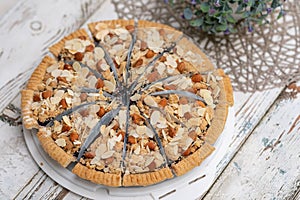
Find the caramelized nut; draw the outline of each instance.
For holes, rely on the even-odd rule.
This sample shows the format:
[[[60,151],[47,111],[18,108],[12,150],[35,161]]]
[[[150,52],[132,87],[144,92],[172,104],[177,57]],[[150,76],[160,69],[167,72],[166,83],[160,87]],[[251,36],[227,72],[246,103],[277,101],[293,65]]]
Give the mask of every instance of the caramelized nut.
[[[62,69],[67,70],[73,70],[73,69],[72,65],[68,64],[64,64],[64,68]]]
[[[192,74],[191,80],[194,82],[201,82],[203,79],[201,75],[199,74],[194,74],[193,76]]]
[[[121,130],[119,130],[117,134],[118,137],[121,133],[122,137],[122,141],[123,141],[125,136],[125,132]]]
[[[185,63],[184,62],[180,62],[179,64],[178,62],[177,69],[180,73],[183,73],[185,69]]]
[[[141,58],[139,58],[134,64],[133,66],[134,68],[139,67],[143,64],[143,59]]]
[[[135,113],[133,114],[132,115],[132,119],[135,124],[141,125],[143,122],[143,118],[139,115]]]
[[[71,130],[71,127],[65,124],[62,126],[62,130],[60,131],[65,132]]]
[[[164,85],[164,89],[169,90],[176,90],[176,86],[174,85]]]
[[[134,25],[127,25],[125,26],[126,30],[128,30],[131,34],[133,32],[135,28]]]
[[[59,103],[63,109],[66,109],[68,106],[66,100],[67,99],[61,99],[60,103]]]
[[[166,61],[166,57],[164,56],[163,56],[158,60],[161,62],[165,62]]]
[[[34,102],[37,102],[41,100],[39,94],[34,94],[33,99]]]
[[[95,153],[91,152],[85,152],[84,157],[90,159],[94,158],[95,157]]]
[[[49,90],[47,90],[43,92],[42,95],[43,98],[46,99],[52,96],[53,92]]]
[[[95,86],[97,90],[98,89],[105,87],[104,86],[104,81],[100,78],[99,77]]]
[[[205,104],[201,101],[197,100],[196,102],[196,106],[197,105],[201,107],[205,108]]]
[[[150,50],[149,49],[147,53],[146,53],[145,57],[149,59],[150,58],[151,58],[155,55],[154,51]]]
[[[93,52],[94,51],[94,47],[91,43],[91,45],[86,46],[85,51],[88,52]]]
[[[188,149],[184,151],[182,155],[184,156],[188,156],[191,152],[190,146]]]
[[[76,140],[78,140],[79,136],[77,132],[73,131],[70,135],[71,136],[69,136],[71,141],[74,142]]]
[[[67,83],[66,77],[64,77],[58,76],[57,79],[58,82],[62,82]]]
[[[159,103],[160,106],[164,108],[167,104],[168,102],[169,101],[165,98],[162,98]]]
[[[171,138],[172,136],[172,138],[176,135],[176,131],[175,128],[169,127],[168,131],[169,129],[169,133],[168,133]]]
[[[83,53],[79,52],[77,52],[77,54],[76,52],[74,56],[75,60],[79,61],[83,61],[82,60],[84,56]]]
[[[149,82],[153,82],[153,81],[157,80],[158,76],[159,78],[159,73],[156,71],[153,72],[147,75],[147,78]]]
[[[152,141],[148,141],[150,142],[147,142],[145,146],[147,147],[147,145],[150,150],[155,150],[156,144]]]
[[[128,142],[131,144],[136,144],[137,143],[136,138],[132,136],[128,136]]]
[[[98,116],[100,117],[104,116],[104,115],[106,112],[104,108],[102,107],[100,107],[98,112],[97,113]]]

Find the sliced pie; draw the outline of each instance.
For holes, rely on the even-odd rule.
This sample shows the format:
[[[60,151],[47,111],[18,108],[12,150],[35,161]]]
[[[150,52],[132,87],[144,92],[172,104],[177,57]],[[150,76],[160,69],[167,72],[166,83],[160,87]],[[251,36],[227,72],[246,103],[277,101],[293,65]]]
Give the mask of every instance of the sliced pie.
[[[227,118],[228,107],[233,105],[233,96],[230,81],[221,69],[216,69],[204,53],[190,40],[180,32],[168,26],[147,21],[117,20],[90,23],[89,27],[92,39],[84,29],[76,31],[49,48],[54,57],[46,56],[35,70],[22,93],[22,112],[24,127],[28,129],[38,129],[37,136],[46,152],[65,168],[72,162],[76,163],[72,171],[80,177],[96,183],[114,187],[123,186],[144,186],[158,183],[186,173],[195,167],[199,166],[202,161],[214,151],[213,145],[222,132]]]

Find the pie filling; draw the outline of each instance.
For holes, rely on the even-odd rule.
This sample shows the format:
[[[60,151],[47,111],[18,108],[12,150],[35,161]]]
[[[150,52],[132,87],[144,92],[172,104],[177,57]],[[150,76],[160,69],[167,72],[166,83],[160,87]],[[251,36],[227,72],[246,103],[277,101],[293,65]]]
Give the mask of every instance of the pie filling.
[[[179,32],[170,29],[150,27],[146,28],[138,28],[138,24],[110,28],[106,23],[97,23],[93,31],[94,41],[83,35],[65,40],[63,45],[58,55],[58,59],[46,67],[42,80],[33,92],[32,102],[30,102],[30,117],[38,123],[40,132],[44,132],[46,137],[51,137],[56,145],[74,158],[77,162],[90,169],[100,172],[125,176],[157,172],[166,168],[170,169],[173,175],[179,174],[172,167],[196,152],[204,145],[207,132],[211,126],[217,106],[221,104],[229,104],[225,100],[220,98],[221,88],[223,77],[215,70],[200,73],[197,67],[204,63],[202,56],[190,50],[188,39]],[[138,182],[128,185],[149,185]],[[163,181],[158,179],[148,184]],[[119,182],[116,186],[127,185]]]

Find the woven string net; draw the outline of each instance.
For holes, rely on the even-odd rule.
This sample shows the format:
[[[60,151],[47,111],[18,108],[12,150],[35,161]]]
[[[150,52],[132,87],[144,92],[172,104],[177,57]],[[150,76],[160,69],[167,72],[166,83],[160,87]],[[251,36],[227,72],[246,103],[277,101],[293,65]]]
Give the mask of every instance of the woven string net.
[[[180,30],[190,37],[199,44],[200,48],[204,50],[208,56],[210,56],[217,66],[224,69],[231,79],[235,90],[246,92],[252,92],[260,90],[264,90],[283,86],[289,83],[300,79],[300,3],[296,0],[287,1],[284,5],[286,15],[279,20],[275,20],[277,15],[271,16],[271,24],[263,26],[256,26],[253,33],[246,32],[243,27],[238,27],[240,31],[236,34],[224,35],[211,35],[202,33],[191,27],[181,18],[182,4],[176,3],[172,6],[166,3],[162,0],[138,0],[134,1],[118,0],[112,0],[119,18],[128,19],[143,19],[158,22],[172,26]]]

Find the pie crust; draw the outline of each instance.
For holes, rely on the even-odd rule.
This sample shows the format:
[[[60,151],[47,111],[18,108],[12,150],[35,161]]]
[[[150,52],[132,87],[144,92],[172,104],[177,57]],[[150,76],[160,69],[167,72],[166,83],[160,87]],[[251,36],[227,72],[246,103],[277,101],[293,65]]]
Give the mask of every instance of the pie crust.
[[[114,187],[145,186],[155,184],[185,174],[197,166],[214,151],[213,145],[223,131],[227,117],[229,107],[233,105],[233,94],[230,78],[220,69],[216,69],[207,56],[192,42],[180,32],[171,27],[162,24],[141,20],[137,22],[133,20],[112,20],[90,23],[88,27],[93,37],[92,39],[84,29],[77,30],[49,48],[54,57],[45,56],[32,74],[26,87],[22,92],[21,102],[23,122],[25,129],[38,129],[37,137],[45,151],[62,166],[66,167],[75,161],[72,172],[82,178],[95,183]]]

